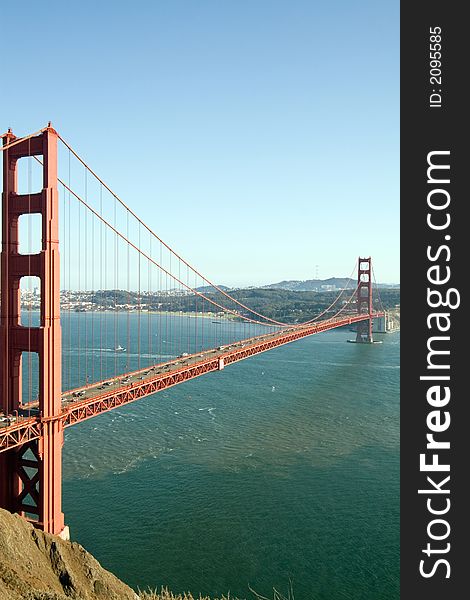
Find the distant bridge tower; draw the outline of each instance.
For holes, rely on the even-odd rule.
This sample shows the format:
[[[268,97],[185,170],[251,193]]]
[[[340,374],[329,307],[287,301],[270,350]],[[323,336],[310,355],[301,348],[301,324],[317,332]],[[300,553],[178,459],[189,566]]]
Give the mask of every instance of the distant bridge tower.
[[[58,418],[61,412],[61,346],[58,223],[57,160],[57,133],[49,126],[40,135],[21,141],[3,152],[2,237],[1,270],[0,363],[0,409],[5,414],[19,414],[22,398],[22,353],[36,352],[39,360],[39,401],[41,437],[35,440],[25,439],[23,445],[0,454],[0,507],[27,517],[37,527],[52,534],[64,534],[64,518],[61,508],[62,451],[63,439],[62,421]],[[40,327],[27,327],[20,324],[20,279],[26,276],[37,276],[40,281]],[[43,163],[43,190],[33,194],[18,195],[17,168],[18,160],[30,156],[41,156]],[[39,214],[42,218],[42,245],[39,253],[30,255],[19,254],[19,217],[25,214]],[[3,138],[3,145],[11,144],[17,139],[10,130]]]
[[[373,309],[372,296],[372,261],[371,257],[365,258],[358,257],[358,285],[356,295],[357,314],[369,314],[369,319],[362,321],[357,324],[357,328],[356,343],[373,343],[372,327],[373,323],[372,316]]]

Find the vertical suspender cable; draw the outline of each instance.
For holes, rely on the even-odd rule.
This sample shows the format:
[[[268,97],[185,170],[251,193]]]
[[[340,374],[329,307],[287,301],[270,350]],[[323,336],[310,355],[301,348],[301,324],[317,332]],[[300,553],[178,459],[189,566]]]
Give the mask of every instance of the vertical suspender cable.
[[[103,276],[103,223],[104,222],[100,221],[100,318],[99,322],[100,336],[100,380],[101,382],[103,379],[103,366],[102,362],[103,358],[103,307],[104,299]],[[100,184],[100,214],[102,217],[102,184]]]
[[[66,190],[62,185],[63,193],[63,200],[62,217],[63,229],[62,234],[63,254],[61,262],[61,268],[62,270],[61,281],[65,289],[66,275],[66,268],[65,268],[67,252],[68,250],[66,244],[67,244],[66,227]],[[63,362],[62,383],[62,391],[65,391],[66,387],[66,376],[68,363],[70,360],[70,354],[62,357]],[[65,296],[61,289],[61,306],[60,304],[61,319],[64,325],[66,339],[70,337],[70,332],[67,332],[67,320],[62,318],[62,313],[63,307],[62,300]]]
[[[169,303],[168,307],[169,315],[169,340],[170,346],[169,346],[172,350],[173,353],[174,351],[173,331],[172,320],[172,316],[171,312],[172,306],[172,296],[170,292],[170,289],[168,285],[168,280],[167,283],[167,290]],[[169,273],[171,273],[171,253],[169,256]],[[172,279],[170,275],[170,284],[171,286]]]
[[[131,370],[130,365],[130,306],[131,302],[130,283],[130,245],[131,244],[127,243],[127,300],[126,323],[127,330],[126,333],[126,349],[127,355],[126,372]],[[126,217],[127,235],[128,240],[129,238],[129,211],[127,211]]]
[[[68,342],[69,352],[68,371],[68,387],[69,391],[72,387],[72,345],[71,316],[71,274],[72,270],[71,259],[72,255],[71,244],[71,194],[68,190],[68,255],[67,257],[68,267]],[[71,153],[69,149],[68,154],[68,186],[71,190]]]
[[[117,355],[116,351],[117,345],[117,299],[118,277],[118,238],[117,231],[115,235],[114,254],[114,318],[114,377],[116,377],[117,369]],[[116,200],[115,198],[114,203],[114,225],[116,231],[117,229]]]
[[[138,256],[138,370],[141,366],[141,254],[139,251]],[[138,227],[138,248],[141,249],[141,234],[140,221]]]
[[[179,324],[179,339],[178,354],[181,354],[183,351],[183,331],[185,318],[183,315],[183,311],[178,311],[179,315],[177,321],[175,318],[177,324]],[[179,304],[182,300],[181,294],[182,292],[182,287],[179,282],[178,286],[179,297],[177,300],[177,308],[183,308],[183,303]],[[178,261],[178,277],[181,282],[181,261]]]
[[[104,227],[104,288],[107,293],[108,289],[108,274],[109,270],[108,265],[108,252],[107,227]],[[106,309],[107,311],[104,318],[104,344],[108,347],[108,306],[108,302],[110,305],[110,299],[111,295],[106,293]],[[108,376],[109,366],[109,362],[105,356],[105,361],[104,376],[102,380]]]
[[[84,215],[85,222],[84,225],[84,284],[85,301],[88,299],[87,279],[88,271],[88,237],[87,232],[88,214],[86,209]],[[87,302],[84,307],[84,316],[85,338],[85,384],[89,384],[88,367],[88,325],[87,320],[88,306]],[[88,204],[87,189],[87,171],[85,168],[85,180],[84,184],[85,192],[85,200]]]
[[[94,383],[95,377],[94,366],[95,362],[94,357],[94,342],[95,344],[94,335],[94,312],[96,309],[95,282],[95,243],[94,226],[95,220],[94,215],[92,215],[91,222],[91,228],[92,226],[91,235],[91,271],[92,269],[91,277],[91,297],[92,301],[91,310],[91,345],[92,343],[91,352],[91,378]]]
[[[147,317],[148,339],[147,344],[148,362],[149,366],[153,364],[153,360],[151,331],[151,317],[150,306],[152,297],[151,292],[152,285],[151,284],[151,263],[147,258],[147,280],[148,278],[147,287]],[[149,240],[149,254],[152,258],[152,240],[150,235]]]
[[[160,298],[159,307],[158,333],[159,343],[159,350],[160,358],[164,357],[163,356],[163,348],[162,344],[163,336],[163,298],[164,300],[163,291],[163,273],[161,269],[159,271],[159,300]],[[162,264],[162,258],[163,260],[162,251],[162,243],[160,242],[160,257],[159,263]]]
[[[78,365],[77,370],[78,376],[78,380],[76,386],[81,384],[80,362],[81,356],[80,324],[81,318],[81,203],[78,203],[78,250],[77,254],[78,266],[78,291],[77,295],[78,301],[77,324],[77,333],[78,355],[77,359]]]

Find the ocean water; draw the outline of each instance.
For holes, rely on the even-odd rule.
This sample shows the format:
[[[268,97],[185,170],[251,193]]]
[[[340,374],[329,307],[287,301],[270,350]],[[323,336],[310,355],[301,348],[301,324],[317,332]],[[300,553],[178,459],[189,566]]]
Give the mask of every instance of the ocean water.
[[[136,589],[166,585],[176,592],[186,590],[214,595],[226,593],[252,599],[249,587],[269,597],[273,587],[286,592],[291,581],[296,600],[386,600],[399,598],[399,333],[380,336],[384,344],[370,346],[345,343],[353,334],[343,329],[320,334],[265,353],[65,430],[63,505],[72,538],[85,546],[107,568]],[[89,343],[93,333],[83,326],[83,314],[64,318],[64,382],[87,370],[96,377],[99,366],[108,373],[137,364],[135,314],[128,327],[120,322],[122,334],[117,341],[127,351],[116,353],[116,339],[110,340],[105,353],[96,349],[87,359],[83,354],[85,329]],[[149,361],[174,354],[176,347],[165,349],[163,320],[153,324],[149,345],[140,348]],[[218,325],[205,322],[207,344],[235,338],[243,333],[241,324]],[[175,341],[183,328],[191,350],[191,328],[186,317],[172,317]],[[93,335],[100,331],[94,322]],[[75,365],[81,355],[81,368]]]

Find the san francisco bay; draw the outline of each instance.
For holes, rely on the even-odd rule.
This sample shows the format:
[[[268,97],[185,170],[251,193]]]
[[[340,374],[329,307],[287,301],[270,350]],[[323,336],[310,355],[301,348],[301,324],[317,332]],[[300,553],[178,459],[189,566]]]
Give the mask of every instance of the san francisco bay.
[[[225,593],[251,598],[250,587],[268,596],[274,587],[285,592],[291,581],[296,598],[322,600],[354,598],[376,600],[397,598],[399,582],[399,333],[382,335],[382,345],[358,345],[345,343],[354,334],[344,329],[323,333],[271,351],[103,415],[66,430],[64,452],[64,509],[73,539],[79,541],[111,571],[137,589],[167,585],[174,591],[190,590],[215,595]],[[64,316],[64,381],[68,364],[76,370],[80,337],[91,335],[88,325],[77,336],[77,327],[84,315]],[[106,356],[108,372],[118,360],[136,369],[137,354],[131,352],[137,341],[137,315],[133,315],[120,352],[111,342]],[[218,338],[240,336],[241,323],[216,324],[206,321],[208,345]],[[176,340],[181,329],[190,331],[187,315],[170,317]],[[94,315],[96,336],[98,319],[117,323],[124,332],[126,315]],[[148,349],[148,362],[161,361],[174,356],[170,347],[167,356]],[[151,337],[162,337],[163,323],[161,319]],[[87,363],[97,366],[102,357],[90,356]],[[161,339],[158,346],[160,353],[167,340]]]

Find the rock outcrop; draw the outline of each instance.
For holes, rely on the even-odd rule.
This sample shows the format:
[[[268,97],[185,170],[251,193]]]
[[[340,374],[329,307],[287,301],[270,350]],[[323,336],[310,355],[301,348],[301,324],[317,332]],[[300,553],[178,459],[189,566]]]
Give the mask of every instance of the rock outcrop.
[[[35,529],[22,518],[0,509],[0,600],[139,600],[133,590],[100,565],[98,561],[79,544],[75,542],[69,542]]]

